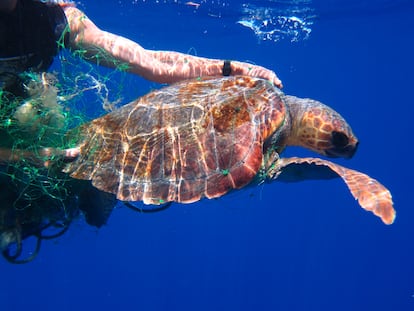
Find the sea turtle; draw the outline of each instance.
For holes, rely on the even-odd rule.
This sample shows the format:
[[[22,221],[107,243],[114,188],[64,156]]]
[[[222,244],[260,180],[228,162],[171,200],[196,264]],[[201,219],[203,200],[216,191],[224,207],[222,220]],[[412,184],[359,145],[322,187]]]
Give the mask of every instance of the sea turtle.
[[[186,81],[154,91],[108,114],[80,127],[71,137],[75,137],[75,147],[66,151],[74,160],[66,165],[64,171],[75,179],[91,180],[95,187],[105,192],[113,193],[120,201],[141,201],[145,204],[162,204],[168,202],[190,203],[205,198],[218,198],[233,189],[242,188],[254,182],[277,179],[292,181],[311,178],[323,179],[341,177],[348,186],[352,194],[362,207],[380,217],[384,223],[390,224],[394,221],[395,215],[390,192],[377,181],[364,174],[318,158],[280,158],[279,156],[286,146],[301,146],[325,156],[351,158],[357,149],[358,141],[348,124],[337,112],[317,101],[286,95],[267,81],[256,78],[240,76]]]

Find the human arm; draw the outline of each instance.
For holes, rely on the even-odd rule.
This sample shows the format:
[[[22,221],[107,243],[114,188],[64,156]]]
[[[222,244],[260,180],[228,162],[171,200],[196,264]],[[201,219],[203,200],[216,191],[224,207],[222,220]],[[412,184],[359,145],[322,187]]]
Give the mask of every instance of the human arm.
[[[127,65],[127,71],[137,74],[149,80],[161,83],[171,83],[190,78],[205,76],[218,76],[223,75],[223,70],[224,60],[210,59],[169,51],[157,51],[147,50],[138,44],[126,38],[101,30],[81,11],[74,7],[64,7],[64,11],[69,23],[70,33],[69,45],[71,49],[85,51],[83,56],[87,59],[106,66],[113,67],[125,64]],[[282,84],[274,72],[263,67],[241,62],[233,61],[230,64],[230,75],[245,75],[259,77],[269,80],[277,86],[282,88]]]
[[[52,163],[58,159],[64,162],[70,162],[74,160],[78,157],[80,152],[79,148],[73,147],[75,148],[63,149],[51,148],[45,147],[47,148],[41,148],[35,151],[32,151],[24,149],[20,149],[0,148],[0,165],[7,165],[11,163],[15,163],[23,160],[32,165],[36,167],[49,167]]]

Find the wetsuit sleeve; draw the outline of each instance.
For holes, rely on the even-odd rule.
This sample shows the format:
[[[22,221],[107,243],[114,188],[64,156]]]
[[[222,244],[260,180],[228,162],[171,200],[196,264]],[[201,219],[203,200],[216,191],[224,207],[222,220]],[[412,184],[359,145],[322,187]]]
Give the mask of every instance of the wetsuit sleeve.
[[[69,43],[69,27],[67,19],[62,6],[58,5],[53,5],[48,8],[48,14],[51,28],[54,39],[57,43],[57,48],[67,47]]]

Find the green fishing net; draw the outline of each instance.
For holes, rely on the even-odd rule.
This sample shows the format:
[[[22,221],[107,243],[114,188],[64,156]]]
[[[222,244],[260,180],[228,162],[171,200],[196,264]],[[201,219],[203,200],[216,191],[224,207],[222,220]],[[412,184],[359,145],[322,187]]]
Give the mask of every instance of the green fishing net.
[[[32,254],[36,254],[40,245],[40,240],[55,237],[66,231],[72,219],[78,217],[83,206],[87,209],[88,202],[87,194],[84,189],[92,189],[92,186],[81,181],[74,181],[60,171],[62,159],[44,153],[45,147],[60,151],[73,146],[74,142],[65,134],[70,130],[106,112],[114,109],[121,103],[126,74],[122,65],[117,70],[101,68],[84,61],[80,56],[81,52],[73,54],[63,52],[50,72],[46,73],[26,72],[13,77],[12,86],[0,90],[0,250],[6,259],[15,263],[28,262],[33,255],[21,260],[22,252],[22,241],[28,237],[35,236],[38,241]],[[91,224],[100,226],[104,220],[92,220]],[[112,197],[104,197],[100,200],[113,202]]]

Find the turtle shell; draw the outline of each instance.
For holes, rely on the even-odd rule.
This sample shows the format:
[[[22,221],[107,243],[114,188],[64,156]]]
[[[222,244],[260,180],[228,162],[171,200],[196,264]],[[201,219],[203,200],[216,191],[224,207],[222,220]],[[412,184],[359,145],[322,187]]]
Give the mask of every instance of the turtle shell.
[[[113,193],[122,201],[142,201],[146,204],[160,204],[172,201],[186,203],[194,202],[204,197],[213,198],[221,196],[230,190],[243,187],[252,181],[262,166],[264,141],[282,126],[286,116],[286,107],[283,101],[283,94],[267,81],[251,77],[238,76],[204,80],[186,81],[154,91],[139,99],[115,111],[82,126],[76,134],[80,153],[79,157],[64,169],[74,178],[92,180],[93,185],[103,191]]]

